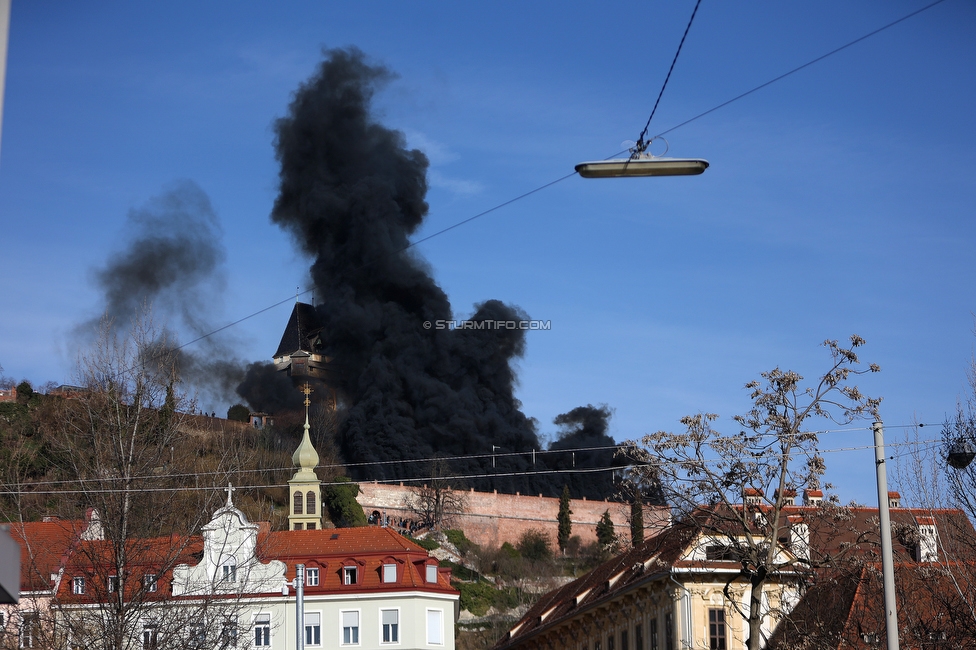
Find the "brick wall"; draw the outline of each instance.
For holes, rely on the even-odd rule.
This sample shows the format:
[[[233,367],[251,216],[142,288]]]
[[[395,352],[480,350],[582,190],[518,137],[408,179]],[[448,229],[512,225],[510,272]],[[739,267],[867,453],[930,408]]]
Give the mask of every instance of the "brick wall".
[[[466,511],[458,517],[457,527],[464,531],[467,538],[481,546],[497,546],[506,541],[516,544],[524,532],[531,529],[537,529],[550,536],[553,548],[556,548],[559,498],[466,491]],[[596,541],[596,527],[604,512],[609,512],[618,536],[625,540],[630,540],[629,504],[609,501],[595,501],[573,499],[570,504],[572,528],[572,535],[579,535],[585,545]],[[357,498],[368,518],[374,511],[389,519],[392,526],[417,519],[406,505],[414,493],[409,486],[371,483],[359,483],[361,492]],[[659,528],[666,525],[668,516],[665,509],[646,506],[644,516],[645,528]]]

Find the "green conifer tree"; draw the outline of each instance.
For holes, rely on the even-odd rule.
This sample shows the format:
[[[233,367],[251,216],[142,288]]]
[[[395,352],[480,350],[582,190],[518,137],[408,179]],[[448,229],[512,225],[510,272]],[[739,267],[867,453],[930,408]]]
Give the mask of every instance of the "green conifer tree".
[[[558,523],[558,528],[557,539],[559,548],[561,552],[565,552],[569,542],[572,530],[571,517],[572,512],[570,508],[570,494],[568,485],[564,485],[564,488],[561,494],[557,519]]]

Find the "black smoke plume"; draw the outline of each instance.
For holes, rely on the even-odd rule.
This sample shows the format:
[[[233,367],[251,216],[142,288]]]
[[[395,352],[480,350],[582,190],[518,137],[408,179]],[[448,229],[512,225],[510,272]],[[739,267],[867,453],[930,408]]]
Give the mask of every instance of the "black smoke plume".
[[[155,323],[166,323],[159,346],[169,349],[179,345],[180,332],[194,338],[213,331],[211,317],[225,285],[223,266],[225,255],[220,239],[222,234],[218,218],[206,193],[192,181],[180,181],[128,214],[126,242],[123,248],[112,255],[106,264],[94,272],[94,279],[102,294],[102,316],[75,327],[75,335],[83,339],[92,337],[103,317],[107,317],[117,331],[126,331],[147,313]],[[240,364],[232,358],[229,341],[209,338],[199,342],[193,353],[185,349],[179,351],[179,364],[182,377],[197,389],[208,406],[212,402],[225,402],[231,397],[243,371]]]
[[[347,463],[368,463],[368,469],[357,470],[360,478],[422,477],[430,463],[404,463],[407,459],[479,454],[524,452],[521,457],[498,456],[493,469],[490,458],[450,462],[453,472],[491,475],[471,482],[471,487],[556,494],[563,484],[547,477],[504,476],[510,473],[531,470],[531,450],[540,448],[534,420],[523,415],[514,394],[516,379],[512,364],[525,350],[524,331],[504,329],[427,329],[424,324],[453,318],[450,302],[417,253],[405,250],[427,212],[427,158],[421,151],[407,148],[403,134],[377,123],[370,110],[374,93],[393,77],[386,68],[370,63],[359,49],[328,50],[315,75],[297,90],[287,116],[275,122],[276,154],[281,166],[280,188],[271,219],[290,233],[301,250],[312,259],[311,272],[326,351],[341,362],[343,403],[349,406],[337,439]],[[471,321],[521,320],[527,317],[520,309],[493,299],[477,305]]]
[[[623,461],[615,458],[616,443],[608,434],[609,422],[613,412],[606,404],[599,407],[588,405],[574,408],[570,411],[556,416],[553,421],[560,428],[559,437],[549,447],[550,451],[576,450],[561,454],[551,454],[549,463],[555,468],[561,470],[575,469],[579,470],[598,469],[624,465]],[[576,498],[594,495],[610,495],[614,490],[614,475],[606,471],[590,472],[581,471],[570,485],[571,497]]]

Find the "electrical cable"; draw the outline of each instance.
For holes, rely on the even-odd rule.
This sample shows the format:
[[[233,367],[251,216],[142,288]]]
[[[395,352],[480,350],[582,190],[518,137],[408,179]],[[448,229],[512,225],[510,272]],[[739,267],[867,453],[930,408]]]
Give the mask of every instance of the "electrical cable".
[[[391,484],[454,480],[461,481],[481,478],[569,474],[585,474],[624,471],[629,467],[646,468],[655,468],[670,464],[685,465],[692,461],[660,459],[620,466],[586,467],[508,472],[502,472],[380,479],[362,479],[358,483]],[[234,469],[188,474],[154,474],[120,478],[115,480],[139,481],[152,480],[169,480],[192,477],[196,479],[211,476],[227,477],[262,472],[285,472],[294,470],[294,466],[240,470]],[[106,493],[147,492],[157,488],[97,488],[93,489],[40,491],[30,490],[28,494]],[[929,449],[936,449],[944,443],[939,439],[885,443],[886,449],[903,447]],[[67,480],[31,482],[31,486],[83,485],[87,483],[104,484],[112,480],[73,479]],[[867,444],[858,446],[817,449],[812,453],[822,454],[872,450],[875,445]],[[618,451],[624,447],[620,445],[614,447],[586,447],[564,450],[536,450],[535,454],[614,449]],[[429,462],[429,457],[399,461],[382,461],[371,463],[358,463],[353,465],[369,465]],[[219,485],[186,487],[158,488],[165,491],[225,489]],[[239,489],[253,489],[287,487],[286,483],[282,484],[239,485]],[[456,456],[437,460],[465,460],[490,457],[491,453],[478,455]],[[699,464],[706,466],[729,461],[725,458],[703,459]],[[345,469],[350,465],[331,464],[316,466],[322,469]],[[495,457],[512,456],[525,456],[533,452],[511,452],[504,454],[495,453]],[[22,491],[0,490],[0,495],[19,495]],[[323,486],[339,485],[344,483],[322,481]],[[763,457],[768,460],[775,459],[776,455],[768,454]],[[907,454],[896,454],[889,457],[893,459]],[[798,450],[796,455],[804,455]]]
[[[667,85],[691,26],[697,13],[702,0],[697,0],[696,4],[693,11],[680,42],[670,67],[650,115],[635,145],[635,151],[642,154],[647,145],[644,141],[644,137],[655,114],[664,91]]]

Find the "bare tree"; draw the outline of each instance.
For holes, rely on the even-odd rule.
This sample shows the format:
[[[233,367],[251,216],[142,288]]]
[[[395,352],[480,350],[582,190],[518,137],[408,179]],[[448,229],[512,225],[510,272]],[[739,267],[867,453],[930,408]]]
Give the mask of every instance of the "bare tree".
[[[191,607],[166,607],[159,581],[180,563],[193,563],[194,538],[188,535],[206,521],[219,501],[220,487],[241,465],[242,457],[227,452],[216,458],[205,451],[212,436],[192,421],[193,401],[182,392],[177,358],[165,337],[156,330],[147,314],[127,332],[118,332],[105,320],[93,346],[79,357],[75,383],[81,388],[73,397],[56,402],[56,416],[44,424],[56,467],[63,516],[78,519],[81,513],[97,513],[100,534],[76,541],[69,561],[73,572],[54,601],[55,628],[74,647],[97,647],[110,649],[183,647],[187,628],[205,620],[210,601],[202,598]],[[53,640],[65,648],[64,638]]]
[[[718,415],[705,413],[682,418],[685,431],[676,433],[662,431],[624,444],[622,453],[635,464],[633,471],[638,482],[643,473],[649,482],[658,481],[676,516],[696,527],[703,536],[716,540],[713,552],[738,562],[740,571],[725,584],[726,597],[748,622],[747,648],[754,650],[762,647],[763,593],[768,583],[781,571],[813,566],[816,560],[807,553],[783,553],[780,538],[790,536],[784,508],[792,504],[798,488],[818,488],[826,465],[817,450],[817,434],[809,429],[817,420],[843,424],[876,413],[881,400],[867,397],[851,382],[857,375],[880,370],[876,364],[861,369],[855,349],[866,343],[859,336],[852,336],[849,349],[830,339],[824,343],[831,356],[830,368],[811,386],[804,388],[800,374],[776,368],[761,375],[762,380],[746,383],[752,402],[751,410],[733,419],[743,429],[735,434],[723,434],[711,427]],[[744,580],[748,595],[746,608],[731,593],[733,584]],[[743,506],[742,495],[753,495],[753,504]]]
[[[459,516],[465,512],[467,507],[466,495],[449,475],[450,468],[443,460],[433,459],[430,464],[430,474],[428,482],[412,489],[412,495],[406,498],[405,506],[416,515],[421,525],[431,530],[438,531],[455,526]]]

